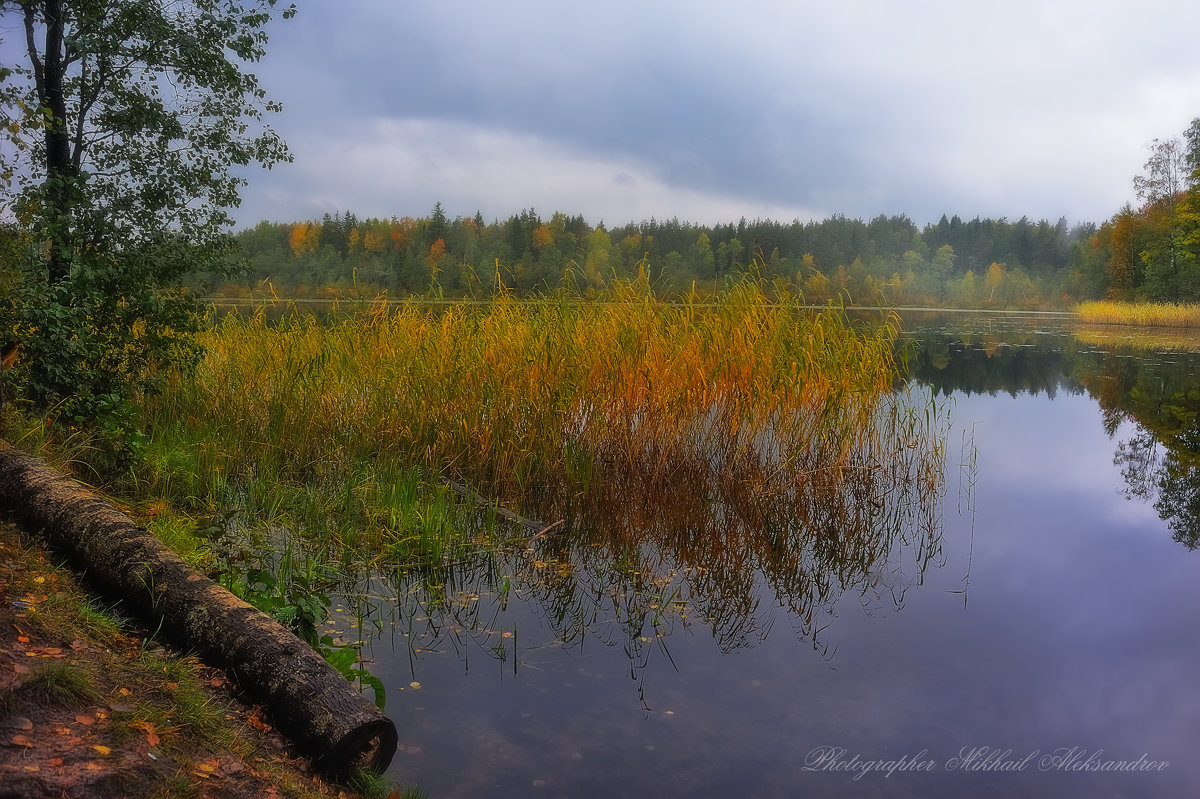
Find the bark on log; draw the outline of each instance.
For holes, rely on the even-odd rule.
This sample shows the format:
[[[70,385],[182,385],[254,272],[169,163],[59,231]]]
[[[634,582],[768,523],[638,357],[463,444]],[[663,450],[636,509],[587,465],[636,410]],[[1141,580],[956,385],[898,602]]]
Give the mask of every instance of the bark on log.
[[[43,530],[49,541],[71,558],[97,588],[121,598],[179,644],[208,656],[232,671],[241,686],[268,708],[278,729],[286,734],[327,773],[342,774],[354,765],[383,772],[394,755],[398,739],[395,725],[319,655],[272,619],[194,570],[151,534],[89,490],[30,455],[0,441],[0,509],[10,511],[31,530]]]

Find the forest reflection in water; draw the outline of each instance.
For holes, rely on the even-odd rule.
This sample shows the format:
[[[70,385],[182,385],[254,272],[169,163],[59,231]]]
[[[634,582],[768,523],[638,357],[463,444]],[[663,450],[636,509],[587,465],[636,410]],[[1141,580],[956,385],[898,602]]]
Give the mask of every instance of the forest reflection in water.
[[[1114,326],[1079,326],[1050,321],[1030,327],[1027,317],[1014,320],[945,320],[931,315],[912,333],[909,368],[912,377],[941,394],[1044,394],[1052,398],[1059,392],[1088,395],[1100,405],[1105,432],[1114,440],[1114,464],[1121,468],[1127,498],[1150,502],[1178,542],[1192,550],[1200,546],[1200,333]],[[1118,431],[1126,421],[1135,426],[1132,435],[1117,438]]]

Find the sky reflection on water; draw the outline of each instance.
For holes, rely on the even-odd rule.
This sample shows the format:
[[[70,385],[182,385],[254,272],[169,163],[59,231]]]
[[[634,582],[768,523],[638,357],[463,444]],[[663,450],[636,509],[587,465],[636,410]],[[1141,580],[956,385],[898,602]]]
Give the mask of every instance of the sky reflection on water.
[[[951,389],[953,427],[949,434],[940,564],[914,576],[898,610],[888,582],[839,595],[816,648],[794,616],[770,605],[773,593],[759,584],[768,633],[725,655],[703,619],[671,617],[635,652],[621,635],[588,634],[564,646],[529,591],[480,598],[480,617],[494,636],[443,636],[439,652],[410,653],[402,630],[375,643],[376,671],[389,685],[388,710],[399,725],[403,744],[392,769],[397,778],[423,784],[429,796],[1013,796],[1180,796],[1200,790],[1200,763],[1191,754],[1200,735],[1200,697],[1191,679],[1200,651],[1194,632],[1200,619],[1200,555],[1177,542],[1151,503],[1126,498],[1121,468],[1112,461],[1119,442],[1144,429],[1134,413],[1123,415],[1110,438],[1100,404],[1082,386],[1107,379],[1103,370],[1053,352],[1068,340],[1058,331],[1013,345],[1027,362],[995,357],[996,341],[971,344],[991,349],[994,366],[1011,372],[990,388]],[[841,763],[909,758],[932,764],[931,771],[860,774],[811,767],[818,747],[843,747]],[[1162,771],[1104,772],[1057,768],[1041,759],[1060,749],[1076,760],[1170,761]],[[983,746],[1025,766],[1001,772],[998,760],[955,761]],[[1020,388],[1018,375],[1033,371],[1033,389]],[[974,451],[960,446],[965,431],[973,436]],[[506,646],[504,660],[487,647]],[[1177,356],[1190,371],[1193,356]]]

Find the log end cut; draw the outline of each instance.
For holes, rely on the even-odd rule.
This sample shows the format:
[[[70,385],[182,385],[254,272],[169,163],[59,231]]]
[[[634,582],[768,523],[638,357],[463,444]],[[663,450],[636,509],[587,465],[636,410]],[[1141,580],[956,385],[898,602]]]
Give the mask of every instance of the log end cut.
[[[394,723],[388,717],[377,717],[371,720],[355,725],[324,754],[317,758],[317,766],[327,773],[342,774],[357,768],[378,773],[385,771],[393,759],[398,743],[398,734]]]

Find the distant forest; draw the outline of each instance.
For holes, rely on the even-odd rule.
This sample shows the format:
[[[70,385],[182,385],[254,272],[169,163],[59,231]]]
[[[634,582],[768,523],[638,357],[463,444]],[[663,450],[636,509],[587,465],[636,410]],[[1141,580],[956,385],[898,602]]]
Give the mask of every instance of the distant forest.
[[[248,269],[246,280],[213,287],[225,297],[269,290],[290,297],[390,294],[456,297],[489,296],[501,286],[527,296],[567,287],[585,296],[599,294],[611,281],[646,279],[660,296],[705,295],[718,289],[728,276],[750,271],[820,304],[840,296],[847,304],[1009,308],[1063,307],[1096,298],[1176,302],[1200,301],[1200,117],[1181,138],[1152,142],[1145,173],[1133,179],[1140,206],[1127,205],[1102,224],[949,217],[919,228],[908,216],[878,216],[868,221],[837,215],[820,222],[748,220],[713,226],[658,219],[610,227],[558,212],[545,219],[531,208],[502,221],[486,222],[481,216],[448,218],[440,202],[423,218],[361,219],[348,210],[308,222],[262,223],[237,235]]]

